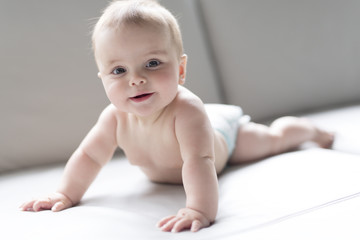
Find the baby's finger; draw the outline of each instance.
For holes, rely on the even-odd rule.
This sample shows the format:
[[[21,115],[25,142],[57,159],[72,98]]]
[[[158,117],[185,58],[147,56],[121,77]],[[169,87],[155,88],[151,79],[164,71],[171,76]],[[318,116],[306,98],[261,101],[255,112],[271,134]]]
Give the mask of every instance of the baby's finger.
[[[162,219],[157,223],[157,227],[161,228],[161,227],[167,223],[167,222],[176,217],[177,216],[169,216],[167,217],[166,217]]]
[[[61,201],[56,203],[55,203],[51,209],[54,213],[55,212],[61,211],[69,207],[63,202]]]
[[[26,202],[22,204],[19,208],[20,210],[25,211],[33,211],[33,205],[36,200],[31,200],[33,201]]]
[[[192,232],[196,232],[200,230],[202,227],[202,223],[198,220],[194,220],[191,225],[191,230]]]
[[[180,221],[176,222],[177,223],[173,226],[172,231],[173,232],[179,232],[185,229],[189,229],[191,225],[191,220],[189,219],[181,219]]]
[[[34,211],[48,210],[52,208],[53,204],[52,205],[50,197],[49,199],[42,199],[34,202],[33,207]]]
[[[172,230],[174,225],[179,221],[179,217],[174,217],[161,227],[161,230],[164,231],[170,231]]]

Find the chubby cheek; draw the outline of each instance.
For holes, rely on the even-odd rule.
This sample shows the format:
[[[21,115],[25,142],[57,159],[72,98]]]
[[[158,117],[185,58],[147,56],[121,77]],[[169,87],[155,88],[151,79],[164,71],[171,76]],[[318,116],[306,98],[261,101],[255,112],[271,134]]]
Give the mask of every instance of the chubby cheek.
[[[122,107],[125,95],[122,89],[124,89],[124,88],[120,82],[114,82],[108,83],[110,82],[103,81],[104,88],[107,96],[108,98],[112,104],[119,108],[123,108]]]
[[[153,84],[157,84],[159,88],[170,91],[171,89],[176,90],[179,82],[179,77],[177,72],[175,71],[167,70],[169,71],[165,71],[157,72],[157,73],[153,75],[153,78],[157,80],[153,82],[155,83]]]

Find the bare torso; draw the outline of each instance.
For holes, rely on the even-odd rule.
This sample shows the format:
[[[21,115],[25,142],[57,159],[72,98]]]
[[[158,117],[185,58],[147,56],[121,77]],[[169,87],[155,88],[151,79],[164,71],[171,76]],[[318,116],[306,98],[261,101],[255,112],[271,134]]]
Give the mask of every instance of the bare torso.
[[[182,183],[182,168],[183,162],[179,144],[175,132],[175,128],[177,101],[174,101],[163,110],[156,119],[146,122],[141,121],[135,116],[131,114],[119,112],[117,118],[118,119],[117,140],[119,146],[125,153],[127,158],[132,165],[139,166],[151,181],[167,183]],[[215,166],[218,174],[224,167],[228,158],[228,154],[226,145],[222,135],[213,130],[214,136]]]

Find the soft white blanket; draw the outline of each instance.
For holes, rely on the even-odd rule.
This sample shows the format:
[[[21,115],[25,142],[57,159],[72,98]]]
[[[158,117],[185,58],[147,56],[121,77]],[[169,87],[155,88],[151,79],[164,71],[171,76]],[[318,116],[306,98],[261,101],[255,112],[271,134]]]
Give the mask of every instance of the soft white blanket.
[[[19,172],[0,176],[0,194],[2,198],[0,208],[1,234],[9,239],[139,239],[207,239],[252,239],[256,238],[277,239],[290,239],[315,236],[319,239],[336,239],[348,232],[353,237],[360,237],[355,224],[360,221],[360,197],[360,156],[320,149],[312,149],[284,154],[255,163],[228,168],[219,178],[220,195],[219,210],[216,222],[212,226],[197,233],[184,232],[176,234],[162,232],[154,226],[161,217],[174,213],[185,204],[184,189],[180,186],[155,184],[148,181],[139,169],[131,165],[124,159],[116,158],[105,167],[87,193],[79,206],[57,213],[46,211],[37,213],[20,211],[16,208],[22,201],[54,190],[61,176],[63,166]]]

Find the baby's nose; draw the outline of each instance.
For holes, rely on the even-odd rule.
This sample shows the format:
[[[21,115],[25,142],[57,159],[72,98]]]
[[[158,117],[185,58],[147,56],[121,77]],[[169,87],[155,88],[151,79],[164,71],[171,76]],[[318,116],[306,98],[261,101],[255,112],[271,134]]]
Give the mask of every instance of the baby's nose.
[[[133,77],[129,83],[130,86],[136,86],[144,84],[147,82],[145,78],[138,76],[134,76],[136,77]]]

